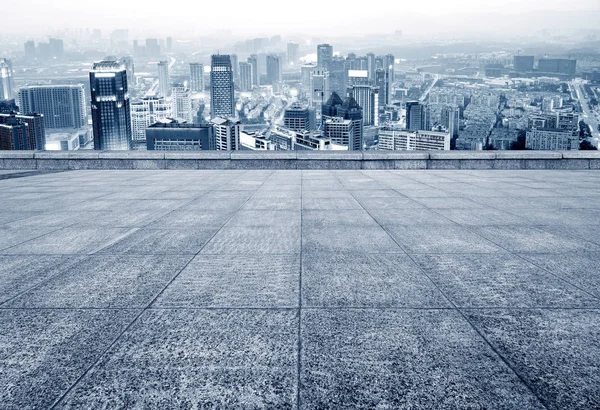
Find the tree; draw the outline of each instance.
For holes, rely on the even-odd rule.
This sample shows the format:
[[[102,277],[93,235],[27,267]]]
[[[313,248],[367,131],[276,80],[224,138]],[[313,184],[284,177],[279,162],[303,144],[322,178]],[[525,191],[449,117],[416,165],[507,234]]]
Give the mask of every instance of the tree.
[[[512,150],[526,150],[526,131],[524,130],[519,130],[519,133],[516,141],[513,141],[510,148]]]

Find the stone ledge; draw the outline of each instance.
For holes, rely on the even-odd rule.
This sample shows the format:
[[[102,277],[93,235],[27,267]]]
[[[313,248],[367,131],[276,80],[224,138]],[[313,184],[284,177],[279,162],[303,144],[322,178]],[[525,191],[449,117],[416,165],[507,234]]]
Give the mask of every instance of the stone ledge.
[[[80,169],[497,169],[501,170],[524,169],[598,169],[600,162],[600,152],[596,151],[435,151],[330,151],[236,151],[232,152],[216,151],[189,152],[123,151],[0,151],[0,169],[53,169],[57,170]]]

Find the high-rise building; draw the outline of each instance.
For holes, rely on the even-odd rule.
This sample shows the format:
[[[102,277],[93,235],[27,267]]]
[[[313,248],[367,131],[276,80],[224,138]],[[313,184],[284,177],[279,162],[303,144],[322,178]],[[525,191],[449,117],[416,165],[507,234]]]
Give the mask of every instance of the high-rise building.
[[[579,136],[574,136],[572,133],[554,129],[537,129],[535,128],[526,132],[526,148],[533,150],[579,150]]]
[[[569,75],[573,76],[576,72],[576,60],[572,59],[546,58],[538,60],[538,71],[548,73],[555,73]]]
[[[520,72],[529,72],[533,71],[534,65],[534,56],[526,56],[518,55],[513,57],[513,66],[515,71]]]
[[[459,133],[460,119],[460,110],[458,106],[447,105],[442,107],[441,112],[441,122],[443,126],[447,129],[450,134],[451,138],[457,138]]]
[[[391,54],[386,55],[382,57],[383,64],[383,68],[387,70],[388,70],[389,74],[390,90],[391,86],[394,82],[395,57]]]
[[[160,57],[160,48],[158,40],[153,38],[150,38],[145,40],[145,44],[146,44],[145,50],[147,57],[153,58],[157,58]]]
[[[287,60],[288,64],[296,64],[299,58],[299,44],[295,43],[288,43],[287,46]]]
[[[390,71],[382,68],[375,69],[375,85],[379,90],[379,107],[382,108],[390,104],[390,76]]]
[[[145,141],[146,135],[146,129],[156,122],[164,121],[171,117],[172,113],[172,106],[164,97],[150,96],[149,97],[145,97],[138,101],[131,103],[131,115],[132,135],[133,141]]]
[[[285,128],[295,131],[300,132],[306,131],[310,130],[310,115],[308,107],[305,106],[299,103],[294,103],[284,111],[284,124]]]
[[[348,88],[349,93],[356,101],[362,109],[363,119],[363,125],[367,126],[372,125],[378,126],[378,106],[379,92],[378,88],[367,85],[355,85]]]
[[[256,54],[252,54],[251,56],[247,58],[247,62],[251,64],[252,66],[252,85],[255,86],[259,86],[260,84],[259,62],[258,56]]]
[[[235,116],[234,84],[233,79],[233,74],[230,55],[211,55],[211,73],[210,78],[211,100],[211,118],[220,117],[227,118]]]
[[[26,42],[25,41],[24,46],[25,56],[28,61],[32,61],[35,60],[36,55],[36,51],[35,42],[31,40],[30,40]]]
[[[85,94],[85,90],[83,84],[77,85],[51,85],[29,86],[22,87],[19,91],[20,111],[24,113],[35,113],[44,115],[45,128],[49,129],[64,128],[79,128],[84,127],[87,123],[87,111]]]
[[[368,70],[348,70],[347,76],[347,80],[348,86],[359,85],[370,85]]]
[[[178,83],[179,84],[174,84],[172,91],[172,100],[173,108],[172,113],[173,117],[179,121],[192,122],[191,92],[189,88],[186,87],[182,84]]]
[[[346,63],[344,57],[334,57],[328,62],[327,69],[329,76],[329,88],[330,92],[335,92],[339,95],[345,95],[346,91],[347,83],[347,76]]]
[[[327,69],[329,63],[333,58],[333,47],[328,44],[321,44],[317,46],[317,66],[320,68]]]
[[[131,148],[132,132],[131,128],[130,105],[126,71],[123,65],[115,61],[103,61],[94,64],[90,74],[91,107],[94,138],[94,149],[99,150],[127,150]]]
[[[10,100],[14,99],[15,88],[14,86],[13,71],[12,64],[10,60],[3,58],[0,61],[0,100]]]
[[[158,70],[159,95],[165,97],[169,97],[171,90],[169,61],[161,61],[157,64]]]
[[[44,120],[43,114],[32,114],[24,115],[11,113],[9,114],[0,114],[0,150],[43,150],[46,142]]]
[[[315,66],[311,64],[306,64],[301,66],[301,83],[304,88],[309,89],[311,85],[311,80],[313,71],[315,68]]]
[[[406,129],[412,131],[430,130],[430,125],[429,110],[427,106],[417,101],[410,101],[406,103]]]
[[[277,55],[271,54],[266,56],[267,80],[267,84],[274,84],[282,82],[282,69],[281,58]]]
[[[192,62],[190,65],[190,88],[192,92],[203,92],[205,88],[204,81],[204,64],[196,62]]]
[[[386,126],[379,129],[378,144],[378,149],[383,151],[402,150],[450,150],[450,134],[445,132],[423,131],[425,130],[415,131],[411,131],[395,127],[390,127]]]
[[[252,79],[253,75],[252,68],[252,64],[245,62],[239,62],[239,83],[238,83],[240,91],[248,91],[252,90]]]
[[[312,106],[318,109],[319,113],[322,105],[325,101],[326,96],[330,94],[329,91],[329,83],[328,72],[321,68],[317,67],[313,69],[311,77],[311,81],[309,101]]]
[[[132,56],[125,56],[121,58],[121,62],[124,66],[126,70],[127,74],[127,76],[128,86],[132,89],[134,88],[136,83],[135,78],[135,72],[134,61]]]
[[[183,123],[179,123],[175,121],[168,121],[153,124],[146,129],[146,142],[147,150],[166,151],[190,151],[215,150],[214,144],[213,127],[210,125],[204,125]]]
[[[241,125],[239,121],[219,117],[215,117],[212,121],[214,131],[215,145],[215,149],[224,151],[235,150],[240,150],[240,137]]]
[[[322,105],[322,123],[326,137],[331,138],[332,142],[341,145],[347,146],[349,150],[361,150],[363,142],[363,116],[361,108],[352,96],[348,97],[343,101],[337,93],[332,93],[326,103]]]
[[[238,85],[237,84],[239,80],[239,62],[237,54],[231,54],[230,56],[232,69],[233,73],[234,84]]]
[[[168,36],[166,40],[166,48],[169,53],[173,51],[173,41],[172,37]]]
[[[56,58],[62,58],[64,54],[64,44],[62,39],[52,38],[50,38],[48,44],[49,44],[50,52],[51,57]]]
[[[369,53],[366,55],[367,63],[368,78],[372,85],[373,84],[375,83],[375,73],[376,69],[375,58],[375,54],[373,53]]]

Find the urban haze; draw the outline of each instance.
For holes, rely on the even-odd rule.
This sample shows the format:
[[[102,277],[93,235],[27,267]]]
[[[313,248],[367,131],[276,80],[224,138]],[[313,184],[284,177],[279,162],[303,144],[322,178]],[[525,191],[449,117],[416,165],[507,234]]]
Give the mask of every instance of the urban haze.
[[[48,3],[25,0],[4,6],[0,36],[0,409],[600,409],[600,223],[597,219],[600,196],[600,6],[597,0],[361,2],[161,2],[108,0],[98,3],[64,0]]]

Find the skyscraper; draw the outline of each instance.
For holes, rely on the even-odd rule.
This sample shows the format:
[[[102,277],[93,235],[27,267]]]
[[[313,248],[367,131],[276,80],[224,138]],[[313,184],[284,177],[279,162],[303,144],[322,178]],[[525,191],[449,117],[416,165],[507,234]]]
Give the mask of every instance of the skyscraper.
[[[238,85],[237,84],[239,80],[239,62],[237,54],[232,54],[230,55],[232,70],[233,74],[233,78],[234,84]]]
[[[460,111],[458,106],[447,105],[441,108],[441,122],[446,128],[450,134],[451,138],[457,138],[459,133],[460,119]]]
[[[329,95],[329,83],[328,72],[321,68],[317,67],[313,69],[311,77],[311,84],[310,89],[309,100],[313,107],[318,108],[318,113],[320,113],[320,109],[327,95]]]
[[[304,89],[309,89],[311,85],[311,80],[313,71],[315,68],[315,66],[311,64],[306,64],[301,66],[301,80],[302,86],[306,88]]]
[[[160,57],[160,47],[157,39],[151,38],[145,40],[146,48],[146,54],[148,57],[155,58]]]
[[[40,114],[31,114],[25,115],[10,113],[12,114],[0,114],[0,150],[43,150],[46,142],[45,135],[44,116]]]
[[[157,66],[158,68],[159,93],[160,96],[166,97],[170,96],[171,87],[170,80],[170,70],[168,61],[160,61]]]
[[[317,66],[326,69],[329,63],[333,57],[333,47],[328,44],[321,44],[317,46]]]
[[[267,84],[274,84],[282,82],[282,69],[281,58],[277,55],[273,54],[269,54],[266,58],[267,78]]]
[[[230,55],[211,55],[211,82],[210,86],[211,92],[211,118],[222,117],[226,118],[235,116],[234,85]]]
[[[3,58],[0,61],[0,100],[10,100],[14,99],[14,95],[15,89],[14,85],[12,64],[10,60]]]
[[[64,44],[62,39],[53,38],[49,38],[49,43],[50,53],[53,58],[62,58],[64,54]]]
[[[326,103],[322,105],[322,123],[327,137],[332,139],[334,143],[347,146],[349,150],[361,150],[363,141],[363,116],[361,108],[352,96],[347,97],[343,102],[337,93],[332,93]]]
[[[172,91],[172,99],[173,107],[172,114],[174,118],[180,121],[190,122],[192,121],[191,104],[191,94],[190,89],[186,87],[182,84],[178,83],[179,84],[174,84]]]
[[[204,65],[200,63],[196,62],[192,62],[190,65],[190,88],[192,92],[203,92],[205,87],[204,82]]]
[[[298,61],[299,55],[299,44],[295,43],[288,43],[287,46],[287,60],[288,64],[294,64]]]
[[[171,104],[163,97],[151,96],[149,97],[144,97],[139,101],[131,103],[131,113],[132,135],[134,141],[145,141],[146,135],[145,130],[153,124],[162,120],[166,120],[171,117],[172,109]]]
[[[90,74],[91,107],[94,137],[94,149],[99,150],[130,150],[132,136],[130,112],[130,102],[129,98],[126,71],[123,65],[115,61],[102,61],[94,64]]]
[[[56,128],[79,128],[87,125],[87,111],[85,99],[85,92],[83,84],[77,85],[51,85],[29,86],[22,87],[19,91],[20,111],[24,113],[35,113],[44,115],[45,128],[51,129]]]
[[[126,70],[127,73],[127,77],[128,85],[132,90],[134,88],[136,83],[135,80],[135,74],[134,61],[132,56],[125,56],[121,58],[121,62],[124,66]]]
[[[297,132],[308,131],[310,128],[310,114],[308,108],[299,103],[294,103],[284,111],[284,127]]]
[[[330,92],[335,92],[339,95],[345,95],[346,91],[347,83],[347,73],[345,59],[341,57],[334,57],[328,62],[327,69],[329,76],[329,88]]]
[[[166,40],[166,47],[168,53],[172,52],[173,41],[172,37],[168,36]]]
[[[429,111],[427,106],[416,101],[411,101],[406,103],[406,129],[411,131],[430,130],[430,126]]]
[[[239,89],[242,91],[250,91],[252,88],[252,75],[253,77],[252,68],[252,64],[245,62],[239,62]]]
[[[379,92],[378,88],[367,85],[355,85],[348,88],[349,93],[356,101],[362,109],[363,119],[363,124],[367,126],[372,125],[378,125],[378,102]]]
[[[31,40],[30,40],[23,44],[25,45],[24,46],[25,56],[28,61],[32,61],[35,60],[36,55],[35,42]]]
[[[379,90],[379,106],[380,108],[384,107],[390,103],[390,71],[382,68],[375,69],[375,85]]]
[[[252,66],[252,85],[254,86],[258,86],[260,85],[260,81],[259,64],[258,57],[256,54],[252,54],[251,56],[247,58],[247,62],[251,64]]]
[[[240,137],[241,125],[239,121],[217,117],[212,120],[214,131],[215,144],[216,150],[228,151],[231,150],[240,150]]]
[[[375,83],[375,74],[376,68],[375,57],[374,53],[367,53],[366,57],[367,61],[368,78],[372,85]]]

